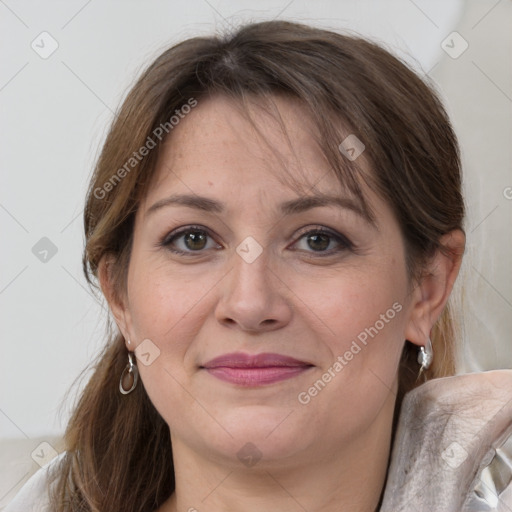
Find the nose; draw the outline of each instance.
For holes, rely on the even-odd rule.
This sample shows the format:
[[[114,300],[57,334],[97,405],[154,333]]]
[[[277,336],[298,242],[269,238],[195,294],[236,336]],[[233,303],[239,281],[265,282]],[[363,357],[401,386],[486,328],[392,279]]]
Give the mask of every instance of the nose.
[[[217,321],[230,328],[237,328],[244,331],[254,333],[272,331],[283,327],[291,321],[293,311],[289,299],[291,293],[284,283],[270,267],[265,251],[254,261],[249,263],[235,253],[232,258],[233,262],[232,270],[220,284],[220,290],[221,296],[217,304],[215,314]]]

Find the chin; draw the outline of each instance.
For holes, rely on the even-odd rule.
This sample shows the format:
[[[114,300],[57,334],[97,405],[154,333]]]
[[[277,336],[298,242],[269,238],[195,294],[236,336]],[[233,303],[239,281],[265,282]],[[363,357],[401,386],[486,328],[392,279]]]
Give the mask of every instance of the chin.
[[[239,460],[246,455],[254,458],[261,457],[261,463],[284,459],[292,456],[299,451],[305,449],[308,443],[300,424],[294,416],[296,412],[278,407],[260,406],[246,406],[234,408],[232,413],[223,416],[221,423],[233,437],[227,445],[222,445],[221,450],[229,447],[228,451],[231,455],[234,450]]]

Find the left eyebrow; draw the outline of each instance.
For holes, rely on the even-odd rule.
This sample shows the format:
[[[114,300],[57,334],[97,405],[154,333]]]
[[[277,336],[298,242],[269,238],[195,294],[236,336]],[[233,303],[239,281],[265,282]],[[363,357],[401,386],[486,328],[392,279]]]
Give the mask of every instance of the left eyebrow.
[[[283,214],[288,215],[299,213],[313,208],[327,206],[336,206],[340,208],[350,210],[362,218],[371,225],[376,228],[377,226],[374,218],[369,211],[348,197],[333,196],[324,194],[318,194],[314,195],[310,195],[287,201],[281,204],[280,208]]]
[[[376,223],[374,217],[363,207],[348,197],[333,196],[324,194],[317,194],[297,198],[281,203],[279,209],[283,215],[291,215],[300,213],[317,207],[330,206],[334,206],[352,211],[362,218],[368,223],[376,228]],[[148,208],[147,214],[151,214],[162,208],[172,206],[184,206],[208,212],[222,214],[225,210],[225,206],[221,202],[207,197],[190,194],[182,194],[178,195],[173,195],[158,201]]]

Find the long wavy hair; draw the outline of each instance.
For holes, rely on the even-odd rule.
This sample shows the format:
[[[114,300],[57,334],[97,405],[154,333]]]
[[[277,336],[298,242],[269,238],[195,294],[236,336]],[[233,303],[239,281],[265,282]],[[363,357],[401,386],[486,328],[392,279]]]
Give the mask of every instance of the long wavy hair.
[[[86,245],[83,258],[84,272],[90,284],[95,285],[100,260],[107,256],[114,259],[113,276],[116,293],[124,292],[131,248],[135,214],[153,176],[162,140],[154,134],[174,129],[171,118],[208,95],[219,94],[241,104],[255,97],[265,100],[279,94],[298,100],[317,130],[318,143],[341,184],[364,201],[361,184],[366,181],[392,208],[405,241],[407,268],[411,283],[420,278],[428,258],[442,248],[440,237],[453,229],[463,229],[464,204],[461,192],[461,167],[457,141],[446,113],[432,85],[410,70],[408,66],[379,46],[364,39],[289,22],[273,21],[246,25],[229,35],[191,38],[166,50],[144,71],[127,96],[114,118],[91,179],[84,215]],[[174,491],[175,481],[169,428],[152,404],[141,383],[130,395],[119,394],[119,379],[128,359],[124,338],[114,330],[107,337],[104,349],[94,364],[92,375],[78,399],[64,437],[66,452],[53,474],[52,500],[54,512],[154,512]],[[449,307],[445,308],[431,335],[435,356],[432,366],[418,382],[417,348],[406,340],[399,368],[399,389],[395,410],[395,424],[403,395],[424,380],[453,375],[456,345],[455,324]],[[371,169],[370,175],[339,151],[340,142],[351,132],[365,143],[364,159]],[[156,146],[145,153],[140,148],[150,146],[150,138]]]

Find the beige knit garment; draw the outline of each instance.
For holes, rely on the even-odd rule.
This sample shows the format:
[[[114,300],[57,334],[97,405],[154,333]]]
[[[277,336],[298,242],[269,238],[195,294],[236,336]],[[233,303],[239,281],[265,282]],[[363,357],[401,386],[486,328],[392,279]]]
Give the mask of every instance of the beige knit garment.
[[[384,499],[380,512],[482,512],[489,511],[512,512],[512,370],[497,370],[432,380],[412,391],[405,397],[395,441]]]

